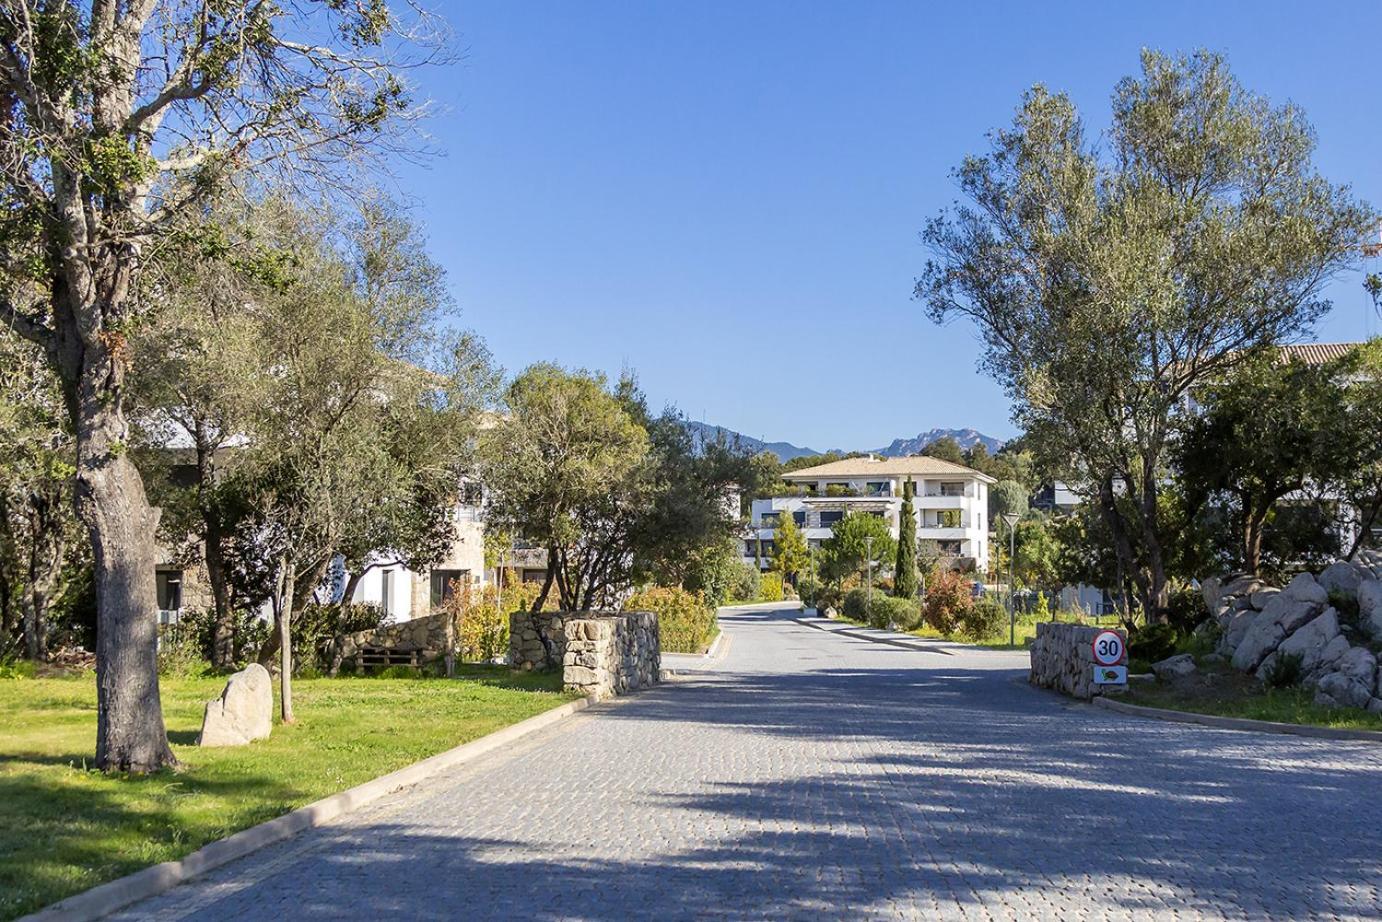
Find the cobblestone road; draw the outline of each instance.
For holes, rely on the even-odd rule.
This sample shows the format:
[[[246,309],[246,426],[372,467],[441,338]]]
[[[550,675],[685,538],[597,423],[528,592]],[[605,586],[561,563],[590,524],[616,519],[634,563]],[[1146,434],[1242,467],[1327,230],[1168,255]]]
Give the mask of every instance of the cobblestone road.
[[[1382,917],[1382,746],[1224,731],[1128,718],[1063,702],[1018,682],[1025,656],[942,647],[923,652],[838,636],[795,622],[787,613],[726,612],[730,652],[711,672],[590,711],[516,745],[132,908],[124,919],[384,918],[589,920],[827,918],[1022,919]]]

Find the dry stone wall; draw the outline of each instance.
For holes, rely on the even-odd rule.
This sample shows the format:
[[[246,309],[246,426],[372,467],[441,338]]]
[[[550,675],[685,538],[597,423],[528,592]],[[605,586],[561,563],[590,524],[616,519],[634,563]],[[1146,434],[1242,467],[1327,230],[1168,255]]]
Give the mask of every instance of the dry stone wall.
[[[660,677],[660,647],[657,616],[651,612],[532,613],[521,611],[510,615],[510,666],[520,669],[561,668],[565,689],[600,698],[621,694],[656,683]]]
[[[360,654],[366,648],[385,648],[401,651],[416,651],[418,663],[428,662],[446,655],[454,646],[452,617],[445,612],[337,637],[331,670],[333,675],[345,663],[360,663]]]
[[[1105,687],[1094,684],[1094,669],[1093,642],[1095,637],[1108,628],[1082,625],[1068,622],[1048,622],[1036,624],[1037,632],[1030,649],[1030,682],[1037,686],[1054,689],[1075,697],[1089,699],[1101,693]],[[1123,637],[1126,650],[1126,636],[1122,630],[1116,630]]]

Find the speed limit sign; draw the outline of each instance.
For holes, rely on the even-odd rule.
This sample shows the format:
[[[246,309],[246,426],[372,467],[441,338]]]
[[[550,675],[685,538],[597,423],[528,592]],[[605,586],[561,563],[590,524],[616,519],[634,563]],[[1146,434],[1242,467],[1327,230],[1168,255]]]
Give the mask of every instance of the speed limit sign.
[[[1123,661],[1125,646],[1122,636],[1114,631],[1106,630],[1098,633],[1092,643],[1094,659],[1097,664],[1104,666],[1113,666]]]

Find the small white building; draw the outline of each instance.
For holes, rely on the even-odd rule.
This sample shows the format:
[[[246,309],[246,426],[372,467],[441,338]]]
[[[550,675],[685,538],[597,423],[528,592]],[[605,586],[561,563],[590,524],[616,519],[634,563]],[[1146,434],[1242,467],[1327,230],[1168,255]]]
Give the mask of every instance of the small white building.
[[[848,514],[868,514],[885,518],[894,537],[899,534],[905,482],[912,481],[918,541],[934,541],[943,562],[955,567],[985,572],[988,561],[988,487],[995,479],[972,468],[928,456],[889,458],[870,456],[841,460],[784,474],[783,479],[791,488],[791,494],[753,501],[748,531],[743,540],[743,560],[767,568],[778,522],[781,515],[792,515],[811,547],[817,547],[832,535],[834,526]]]

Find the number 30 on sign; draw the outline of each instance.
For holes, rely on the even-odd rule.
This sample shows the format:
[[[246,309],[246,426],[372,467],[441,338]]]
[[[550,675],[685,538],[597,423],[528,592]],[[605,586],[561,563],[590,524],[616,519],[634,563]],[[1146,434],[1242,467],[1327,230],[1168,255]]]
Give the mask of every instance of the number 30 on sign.
[[[1116,631],[1106,630],[1097,634],[1093,641],[1093,653],[1095,662],[1102,666],[1113,666],[1122,662],[1125,652],[1125,645],[1122,637]]]

